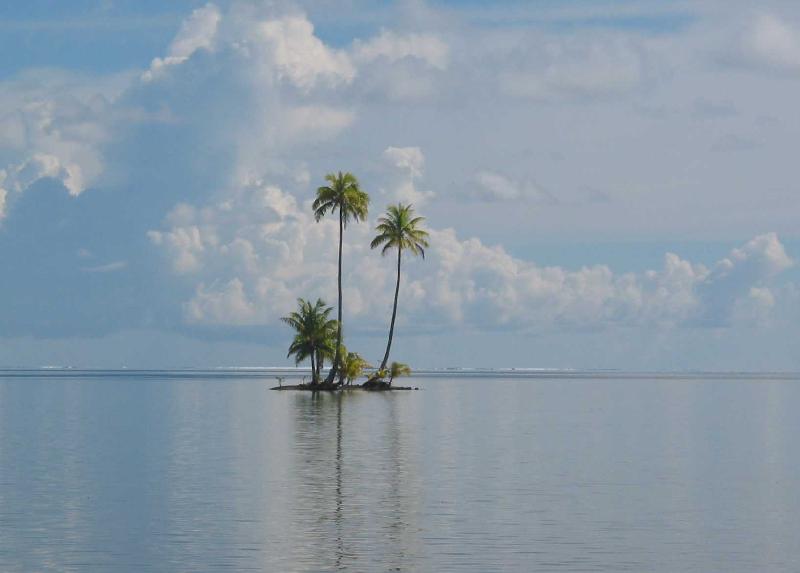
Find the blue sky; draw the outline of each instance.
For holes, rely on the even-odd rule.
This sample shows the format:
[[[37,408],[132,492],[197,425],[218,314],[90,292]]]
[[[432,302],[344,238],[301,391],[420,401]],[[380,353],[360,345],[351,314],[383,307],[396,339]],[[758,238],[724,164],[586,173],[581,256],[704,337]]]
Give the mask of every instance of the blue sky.
[[[800,124],[794,109],[800,93],[800,11],[792,2],[653,2],[314,1],[138,2],[10,2],[0,8],[0,257],[6,264],[0,291],[0,365],[67,364],[82,366],[196,366],[285,364],[287,332],[278,322],[297,296],[335,298],[332,222],[313,223],[307,204],[326,172],[343,168],[355,172],[374,199],[369,222],[347,230],[345,312],[349,345],[376,358],[383,344],[391,302],[392,266],[366,247],[374,220],[389,201],[412,201],[427,218],[434,240],[428,261],[409,260],[405,268],[396,357],[420,367],[463,365],[665,369],[800,369],[791,341],[796,337],[800,240],[794,151]]]

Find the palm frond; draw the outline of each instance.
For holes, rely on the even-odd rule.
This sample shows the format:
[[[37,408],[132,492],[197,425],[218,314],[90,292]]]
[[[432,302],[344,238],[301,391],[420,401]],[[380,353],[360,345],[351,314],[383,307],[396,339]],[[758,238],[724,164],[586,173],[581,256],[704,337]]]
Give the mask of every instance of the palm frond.
[[[425,248],[429,247],[428,240],[429,234],[419,226],[426,219],[421,216],[413,217],[414,211],[413,206],[400,203],[387,207],[386,213],[378,219],[375,229],[377,234],[371,243],[371,248],[382,247],[382,254],[386,254],[390,249],[397,248],[401,250],[408,250],[413,254],[425,257]]]

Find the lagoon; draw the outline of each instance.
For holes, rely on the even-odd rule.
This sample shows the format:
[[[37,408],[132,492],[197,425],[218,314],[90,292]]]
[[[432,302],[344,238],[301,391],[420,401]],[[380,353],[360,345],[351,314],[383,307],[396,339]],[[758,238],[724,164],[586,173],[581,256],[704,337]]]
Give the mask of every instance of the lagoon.
[[[0,371],[0,571],[533,571],[800,571],[800,455],[800,378],[794,375],[698,374],[671,375],[527,371],[430,373],[410,379],[419,392],[326,394],[269,391],[276,378],[265,371],[89,372]]]

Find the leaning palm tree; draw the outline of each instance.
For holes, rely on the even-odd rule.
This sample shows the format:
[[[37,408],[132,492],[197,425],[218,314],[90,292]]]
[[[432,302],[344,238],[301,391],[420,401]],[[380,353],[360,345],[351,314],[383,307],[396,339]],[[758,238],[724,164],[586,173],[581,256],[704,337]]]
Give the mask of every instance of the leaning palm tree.
[[[361,190],[357,178],[349,172],[343,173],[341,171],[336,174],[328,174],[325,178],[329,185],[318,188],[316,198],[312,205],[317,222],[329,212],[338,211],[339,217],[338,274],[338,324],[336,349],[331,370],[326,381],[333,382],[340,364],[341,356],[339,349],[342,339],[342,255],[343,233],[350,219],[357,221],[365,219],[368,213],[369,195]]]
[[[407,364],[396,362],[392,362],[389,371],[389,385],[391,386],[392,382],[395,377],[407,376],[411,376],[411,368]]]
[[[397,251],[397,277],[393,308],[387,345],[384,357],[378,370],[384,371],[388,362],[392,341],[395,323],[401,275],[401,263],[402,253],[405,249],[416,255],[425,256],[425,250],[428,246],[428,233],[418,226],[426,219],[422,217],[414,217],[414,210],[412,205],[399,204],[388,206],[385,216],[379,218],[376,230],[378,234],[371,242],[372,249],[382,246],[382,256],[395,247]]]
[[[294,355],[296,365],[307,359],[311,359],[312,385],[319,383],[320,357],[332,348],[331,332],[336,328],[336,321],[328,318],[333,309],[327,306],[320,298],[314,304],[299,297],[298,301],[298,310],[280,319],[295,330],[295,336],[290,345],[287,357]]]

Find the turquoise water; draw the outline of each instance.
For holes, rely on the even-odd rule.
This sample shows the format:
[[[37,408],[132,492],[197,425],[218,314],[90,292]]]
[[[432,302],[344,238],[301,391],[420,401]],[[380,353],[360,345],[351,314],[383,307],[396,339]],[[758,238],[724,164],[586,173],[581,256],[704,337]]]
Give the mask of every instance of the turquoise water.
[[[607,373],[452,373],[446,377],[414,377],[418,392],[335,395],[268,391],[275,378],[262,372],[8,372],[0,373],[0,571],[493,571],[800,571],[800,455],[800,380],[791,375],[660,376]]]

